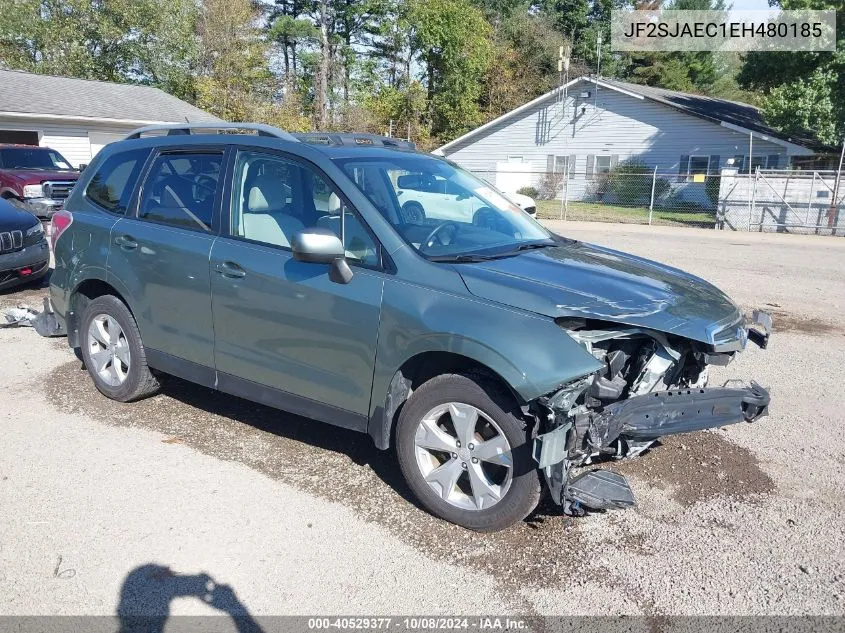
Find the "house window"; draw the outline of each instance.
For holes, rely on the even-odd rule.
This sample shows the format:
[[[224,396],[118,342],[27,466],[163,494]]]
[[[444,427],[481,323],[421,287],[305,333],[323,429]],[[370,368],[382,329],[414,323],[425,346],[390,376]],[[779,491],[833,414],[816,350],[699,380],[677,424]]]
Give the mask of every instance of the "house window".
[[[523,156],[521,155],[509,155],[507,158],[507,162],[510,163],[522,163],[523,161]]]
[[[710,156],[690,156],[688,161],[687,178],[688,181],[693,181],[696,175],[707,175],[709,171]]]
[[[758,167],[761,169],[765,169],[767,165],[766,156],[752,156],[751,163],[751,173],[755,173]]]
[[[595,167],[595,171],[596,175],[610,172],[612,163],[611,156],[607,155],[600,155],[596,157]]]
[[[573,179],[575,174],[576,155],[570,155],[566,156],[554,156],[554,173],[567,173],[569,179]]]
[[[752,156],[750,173],[755,173],[758,166],[761,169],[771,168],[772,169],[777,168],[779,161],[779,155],[761,156]],[[749,174],[749,165],[748,156],[742,155],[736,155],[734,158],[734,166],[740,174]]]

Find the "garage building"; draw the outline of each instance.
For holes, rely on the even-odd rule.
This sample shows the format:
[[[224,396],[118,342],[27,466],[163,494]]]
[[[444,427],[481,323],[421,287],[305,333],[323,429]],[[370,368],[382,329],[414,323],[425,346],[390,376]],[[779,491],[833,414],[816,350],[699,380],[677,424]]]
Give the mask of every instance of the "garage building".
[[[106,144],[125,137],[128,132],[143,125],[183,122],[215,122],[219,119],[159,89],[153,87],[44,75],[8,70],[0,70],[0,143],[13,143],[39,145],[56,149],[75,166],[87,163]]]

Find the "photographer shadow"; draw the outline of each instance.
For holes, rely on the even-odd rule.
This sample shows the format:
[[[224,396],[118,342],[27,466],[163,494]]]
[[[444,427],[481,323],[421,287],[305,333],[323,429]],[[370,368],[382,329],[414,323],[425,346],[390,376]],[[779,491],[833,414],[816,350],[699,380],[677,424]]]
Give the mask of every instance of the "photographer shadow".
[[[146,564],[133,569],[126,577],[121,588],[117,614],[120,626],[117,633],[164,633],[166,622],[170,616],[171,603],[175,598],[194,597],[220,612],[230,617],[237,633],[263,633],[262,629],[251,615],[230,586],[217,583],[210,575],[203,573],[192,575],[177,574],[168,567],[154,564]],[[207,618],[212,616],[197,616]]]

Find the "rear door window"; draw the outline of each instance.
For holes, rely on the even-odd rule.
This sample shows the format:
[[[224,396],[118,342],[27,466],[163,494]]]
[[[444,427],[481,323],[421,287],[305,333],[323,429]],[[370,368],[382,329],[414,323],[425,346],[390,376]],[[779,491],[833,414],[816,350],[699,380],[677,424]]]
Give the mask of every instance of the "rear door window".
[[[223,162],[223,152],[179,153],[162,153],[154,160],[144,185],[138,214],[141,219],[183,228],[208,232],[212,230],[217,193]]]
[[[110,212],[122,215],[126,213],[136,184],[150,151],[149,149],[139,149],[117,153],[106,159],[99,167],[87,185],[85,193],[86,198],[98,206]]]

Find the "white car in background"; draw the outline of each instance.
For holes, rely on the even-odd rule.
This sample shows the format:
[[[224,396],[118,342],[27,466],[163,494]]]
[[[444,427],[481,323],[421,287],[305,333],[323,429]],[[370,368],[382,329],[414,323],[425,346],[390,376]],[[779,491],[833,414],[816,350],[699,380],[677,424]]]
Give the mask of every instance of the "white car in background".
[[[533,217],[536,217],[536,203],[534,199],[528,196],[514,192],[502,192],[505,197],[518,206],[524,211]]]
[[[499,206],[513,205],[534,217],[536,212],[536,203],[532,198],[518,193],[510,193],[504,194],[496,190],[491,186],[473,191],[467,190],[454,183],[439,176],[425,173],[407,173],[396,177],[396,193],[407,221],[423,223],[426,218],[459,221],[471,223],[477,210],[488,205],[485,199]],[[443,215],[442,209],[448,210],[447,215]]]

